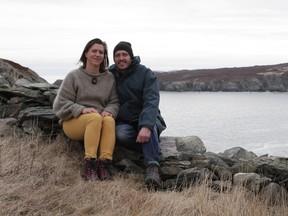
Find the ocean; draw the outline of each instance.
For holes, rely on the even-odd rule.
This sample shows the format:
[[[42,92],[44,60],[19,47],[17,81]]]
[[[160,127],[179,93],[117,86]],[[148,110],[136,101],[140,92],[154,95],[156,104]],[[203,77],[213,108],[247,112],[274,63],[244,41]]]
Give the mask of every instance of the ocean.
[[[279,156],[288,157],[288,93],[264,92],[169,92],[160,91],[160,109],[168,127],[160,136],[172,136],[176,137],[187,136],[198,136],[203,142],[207,150],[216,153],[223,152],[227,149],[234,147],[240,147],[253,152],[259,156],[267,154],[270,156]]]

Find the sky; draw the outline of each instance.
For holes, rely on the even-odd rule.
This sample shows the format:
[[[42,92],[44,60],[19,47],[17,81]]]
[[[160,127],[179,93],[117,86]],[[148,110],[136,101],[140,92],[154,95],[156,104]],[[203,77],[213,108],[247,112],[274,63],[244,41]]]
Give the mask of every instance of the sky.
[[[134,55],[140,56],[141,63],[155,71],[167,71],[187,69],[200,69],[230,67],[238,67],[260,65],[268,65],[288,62],[288,0],[282,0],[129,0],[45,0],[0,0],[1,9],[0,18],[0,58],[7,59],[29,68],[51,83],[58,79],[63,79],[68,72],[80,66],[78,61],[86,43],[93,38],[100,38],[108,44],[109,60],[112,65],[113,61],[113,49],[119,41],[129,41],[132,45]]]

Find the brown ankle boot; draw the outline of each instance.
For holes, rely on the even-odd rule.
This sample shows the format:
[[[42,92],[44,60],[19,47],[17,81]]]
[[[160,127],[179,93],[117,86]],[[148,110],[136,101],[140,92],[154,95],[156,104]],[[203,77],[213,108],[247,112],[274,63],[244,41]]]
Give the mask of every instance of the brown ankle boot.
[[[145,182],[146,186],[153,188],[161,188],[161,179],[159,173],[159,166],[154,164],[150,164],[146,169],[146,171]]]
[[[99,180],[99,178],[97,174],[97,160],[94,158],[89,158],[85,159],[84,175],[84,179],[87,181]]]
[[[105,159],[99,159],[98,162],[98,166],[97,173],[99,177],[100,180],[112,180],[112,177],[109,170],[109,167],[111,163],[111,160]]]

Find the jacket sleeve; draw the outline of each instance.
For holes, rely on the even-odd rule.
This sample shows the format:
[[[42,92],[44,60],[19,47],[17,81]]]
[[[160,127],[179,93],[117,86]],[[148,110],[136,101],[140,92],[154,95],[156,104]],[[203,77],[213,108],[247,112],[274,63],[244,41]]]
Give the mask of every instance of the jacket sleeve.
[[[58,91],[58,93],[53,103],[53,110],[58,118],[62,119],[63,120],[67,120],[78,117],[82,112],[82,111],[85,107],[79,104],[75,103],[76,100],[77,88],[75,85],[75,79],[73,75],[72,74],[68,74],[66,78],[63,81]]]
[[[147,68],[146,70],[144,82],[143,95],[143,108],[141,114],[140,112],[140,116],[138,124],[139,127],[144,127],[142,126],[149,127],[151,130],[155,124],[156,126],[157,114],[158,116],[159,103],[160,99],[159,92],[158,83],[156,75],[149,69]]]

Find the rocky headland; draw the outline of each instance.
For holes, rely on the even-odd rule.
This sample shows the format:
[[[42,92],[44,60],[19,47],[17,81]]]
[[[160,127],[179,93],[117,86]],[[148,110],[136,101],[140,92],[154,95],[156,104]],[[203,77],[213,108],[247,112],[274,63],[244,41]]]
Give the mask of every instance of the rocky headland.
[[[175,91],[179,92],[188,91],[209,91],[213,92],[218,91],[225,91],[242,92],[240,91],[253,92],[273,91],[282,92],[287,92],[288,88],[288,63],[283,64],[260,66],[243,67],[210,69],[192,70],[185,70],[165,72],[158,72],[157,75],[160,85],[160,89],[163,91]]]
[[[162,153],[161,164],[161,174],[163,181],[163,190],[178,189],[203,181],[208,181],[210,186],[216,190],[229,190],[239,184],[244,186],[253,193],[262,194],[270,199],[272,203],[288,198],[288,158],[265,155],[257,155],[240,147],[232,148],[220,153],[207,152],[204,144],[200,138],[195,135],[186,137],[161,137],[161,149]],[[0,59],[0,125],[9,126],[14,132],[16,136],[30,135],[32,136],[41,134],[46,139],[52,139],[57,136],[64,136],[57,118],[52,109],[52,104],[59,88],[59,83],[50,84],[33,71],[29,69],[11,61]],[[229,79],[228,73],[229,69],[223,74],[219,71],[214,74],[202,71],[193,73],[183,72],[183,76],[174,72],[170,75],[163,73],[158,74],[162,90],[164,85],[167,90],[185,91],[189,80],[197,79],[195,73],[199,75],[197,83],[201,82],[202,89],[204,81],[211,84],[212,80],[223,80],[221,86],[225,83],[243,83],[246,79],[260,87],[254,88],[263,91],[265,86],[270,91],[287,91],[288,81],[288,63],[276,66],[255,67],[253,73],[246,68],[240,73],[241,69],[235,69],[238,73],[234,72]],[[115,150],[113,171],[135,172],[140,174],[144,172],[144,164],[142,155],[117,146]],[[66,138],[67,145],[71,145],[71,150],[82,151],[81,144]],[[176,83],[169,85],[170,82],[187,83],[180,88],[172,87]],[[226,89],[234,89],[232,84],[226,84]],[[248,86],[251,91],[253,84],[241,85]]]

